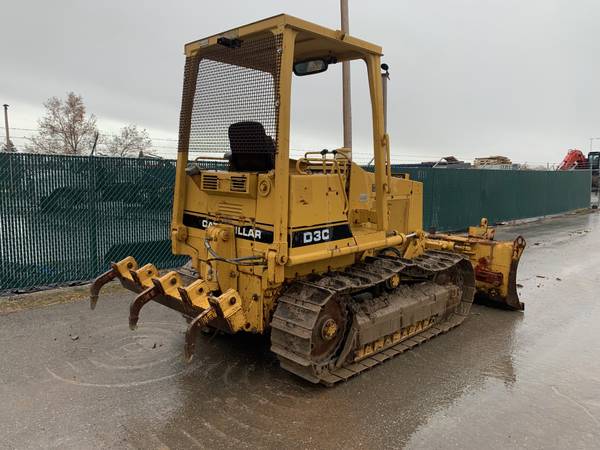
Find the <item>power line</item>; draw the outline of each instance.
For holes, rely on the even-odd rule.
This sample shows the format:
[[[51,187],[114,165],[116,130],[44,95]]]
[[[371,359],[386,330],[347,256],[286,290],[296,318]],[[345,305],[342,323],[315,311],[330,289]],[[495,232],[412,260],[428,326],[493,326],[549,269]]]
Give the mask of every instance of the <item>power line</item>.
[[[167,146],[155,145],[153,144],[149,147],[157,149],[162,149],[178,151],[176,146],[170,147],[172,146]],[[10,136],[11,140],[15,139],[22,140],[28,140],[31,138],[28,136],[16,136],[11,134]],[[60,142],[60,139],[55,139],[55,142],[58,143]],[[0,135],[0,137],[4,138],[5,136],[4,135]]]
[[[9,127],[9,130],[24,131],[34,132],[36,133],[40,131],[39,129],[22,128],[14,127]],[[163,141],[174,142],[178,142],[178,139],[172,138],[165,138],[157,137],[153,138],[151,137],[152,140]],[[99,134],[100,136],[109,137],[115,137],[120,136],[117,134],[100,132]]]
[[[405,154],[407,153],[392,154],[392,164],[401,164],[404,162],[410,163],[431,162],[437,161],[441,159],[439,156],[427,155]],[[559,161],[554,162],[550,161],[534,161],[512,160],[513,163],[518,164],[553,165],[559,164]],[[355,160],[363,160],[368,161],[372,158],[373,154],[365,151],[354,151]],[[165,150],[175,152],[179,149],[175,146],[165,146],[152,144],[149,148],[156,150]],[[223,154],[223,151],[216,150],[212,150],[195,151],[191,150],[190,153],[195,154],[205,154],[212,155]],[[307,150],[301,150],[291,149],[290,154],[294,157],[302,157]],[[17,136],[11,135],[11,139],[27,140],[31,138],[27,136]],[[468,161],[475,158],[464,158]],[[0,135],[0,138],[4,138],[4,135]],[[168,152],[161,152],[167,155]]]
[[[440,155],[408,153],[399,150],[390,152],[394,164],[400,164],[403,162],[411,163],[440,161]],[[159,151],[163,154],[167,155],[178,150],[177,145],[155,145],[152,142],[150,149]],[[373,153],[366,150],[353,149],[353,154],[355,160],[369,160],[373,157]],[[546,165],[555,165],[560,163],[560,161],[555,162],[549,161],[534,161],[512,160],[513,164]],[[290,155],[297,157],[302,157],[306,151],[314,151],[314,149],[290,149]],[[149,136],[151,141],[178,143],[178,139],[172,138],[153,138]],[[10,127],[9,130],[30,132],[37,133],[39,129],[24,128],[18,127]],[[199,151],[190,150],[190,153],[218,154],[222,154],[225,152],[217,150]],[[11,139],[24,140],[29,140],[33,136],[17,135],[10,134]],[[464,155],[461,159],[467,161],[474,160],[478,156],[468,155]],[[119,135],[111,133],[98,133],[104,137],[114,137]],[[3,139],[5,135],[0,135]]]

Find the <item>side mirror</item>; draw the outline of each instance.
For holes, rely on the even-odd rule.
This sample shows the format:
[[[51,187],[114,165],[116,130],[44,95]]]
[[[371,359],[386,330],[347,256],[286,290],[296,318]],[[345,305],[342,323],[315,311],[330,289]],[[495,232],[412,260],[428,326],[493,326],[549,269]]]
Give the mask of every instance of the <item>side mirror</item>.
[[[324,59],[313,59],[315,60],[310,60],[294,63],[293,67],[293,71],[295,75],[300,76],[310,75],[320,73],[326,71],[328,67],[329,62]]]

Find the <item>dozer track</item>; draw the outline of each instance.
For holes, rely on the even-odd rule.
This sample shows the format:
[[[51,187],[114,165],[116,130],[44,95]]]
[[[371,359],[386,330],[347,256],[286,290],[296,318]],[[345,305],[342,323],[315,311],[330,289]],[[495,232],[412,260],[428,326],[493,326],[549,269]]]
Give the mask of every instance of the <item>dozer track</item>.
[[[271,325],[272,351],[277,354],[283,368],[311,382],[331,385],[354,376],[461,324],[469,313],[475,292],[475,280],[472,266],[466,258],[458,254],[439,251],[428,251],[421,256],[410,260],[391,255],[369,258],[342,271],[329,273],[314,280],[293,282],[279,298]]]

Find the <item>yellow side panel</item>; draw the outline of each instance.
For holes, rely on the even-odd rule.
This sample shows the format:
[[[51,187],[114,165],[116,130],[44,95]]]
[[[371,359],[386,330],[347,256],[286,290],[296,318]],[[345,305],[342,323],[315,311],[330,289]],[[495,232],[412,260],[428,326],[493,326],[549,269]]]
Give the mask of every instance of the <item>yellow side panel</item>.
[[[412,187],[411,188],[412,193],[410,197],[408,220],[408,232],[410,232],[423,229],[423,184],[420,182],[410,181]]]
[[[290,175],[290,213],[289,227],[293,228],[313,226],[343,221],[347,221],[347,216],[344,211],[345,207],[345,200],[344,191],[338,176],[334,174],[314,174],[310,175]]]
[[[193,176],[186,176],[186,181],[185,186],[186,190],[184,210],[192,211],[206,214],[206,210],[207,194],[200,189],[200,175],[195,175]]]
[[[408,233],[422,229],[422,183],[401,178],[392,178],[391,195],[389,203],[390,228],[399,232]]]
[[[374,174],[366,171],[359,166],[353,163],[351,170],[351,184],[349,196],[350,209],[351,211],[360,210],[369,210],[373,211],[375,207],[375,195]]]
[[[410,207],[410,202],[409,198],[397,198],[389,201],[389,220],[390,228],[399,232],[406,233],[408,230],[408,218]]]
[[[275,183],[273,178],[267,174],[258,174],[258,190],[256,212],[256,221],[260,224],[274,224],[275,219],[274,215],[275,211],[274,205],[275,197]]]
[[[244,301],[243,303],[244,313],[249,325],[244,326],[246,330],[252,332],[261,332],[264,330],[263,309],[263,294],[261,286],[261,277],[244,273],[239,273],[239,293]]]
[[[391,181],[389,207],[389,213],[390,229],[404,233],[408,233],[422,229],[422,209],[423,194],[422,183],[406,179],[393,177]],[[374,178],[374,174],[366,171],[353,163],[351,178],[352,182],[349,196],[350,210],[350,222],[356,233],[358,229],[372,228],[371,224],[376,222]]]

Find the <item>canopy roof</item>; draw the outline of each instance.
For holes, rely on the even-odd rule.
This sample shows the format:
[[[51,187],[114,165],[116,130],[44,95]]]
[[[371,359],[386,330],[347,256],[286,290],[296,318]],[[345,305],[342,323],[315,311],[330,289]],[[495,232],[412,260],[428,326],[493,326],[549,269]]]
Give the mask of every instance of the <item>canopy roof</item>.
[[[217,39],[223,37],[231,39],[239,38],[240,40],[258,38],[272,32],[285,27],[293,29],[298,32],[296,39],[294,58],[295,62],[325,56],[333,56],[339,61],[359,59],[369,54],[382,54],[381,47],[353,37],[338,30],[329,29],[295,17],[283,14],[272,17],[191,42],[185,45],[185,55],[190,56],[200,53],[217,44]]]

